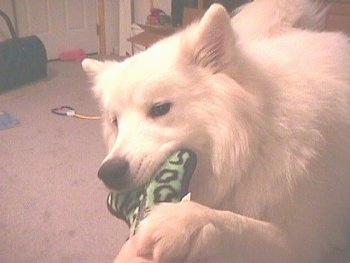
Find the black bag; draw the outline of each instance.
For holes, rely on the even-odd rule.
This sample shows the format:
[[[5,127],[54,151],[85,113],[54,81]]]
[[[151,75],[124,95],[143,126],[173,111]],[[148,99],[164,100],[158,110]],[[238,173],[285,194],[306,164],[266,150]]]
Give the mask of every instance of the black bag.
[[[47,77],[47,56],[45,48],[40,39],[36,36],[31,36],[20,38],[16,34],[10,19],[1,9],[0,11],[0,16],[4,18],[11,34],[13,38],[0,43],[0,92],[37,80]]]

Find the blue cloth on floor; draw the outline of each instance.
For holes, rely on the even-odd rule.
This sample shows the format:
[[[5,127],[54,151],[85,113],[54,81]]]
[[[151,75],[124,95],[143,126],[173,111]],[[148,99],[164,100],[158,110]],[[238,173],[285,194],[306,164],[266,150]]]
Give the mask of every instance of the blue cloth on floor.
[[[20,123],[19,120],[18,120],[10,114],[6,112],[2,111],[0,111],[0,130],[1,130],[13,127],[19,124]]]

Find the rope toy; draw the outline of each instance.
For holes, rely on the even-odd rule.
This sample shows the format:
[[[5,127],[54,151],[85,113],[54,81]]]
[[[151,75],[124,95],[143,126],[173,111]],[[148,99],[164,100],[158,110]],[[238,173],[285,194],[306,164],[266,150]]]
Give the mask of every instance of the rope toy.
[[[51,109],[51,111],[52,113],[60,116],[64,116],[73,117],[81,119],[92,120],[98,120],[102,118],[99,116],[93,116],[78,114],[75,111],[75,109],[69,106],[62,106],[57,108]]]
[[[156,172],[149,183],[140,188],[123,193],[115,192],[110,192],[107,199],[107,205],[110,212],[116,217],[125,221],[128,225],[130,229],[130,237],[134,235],[139,223],[147,214],[151,207],[162,202],[180,202],[188,193],[189,183],[196,166],[197,160],[196,156],[191,150],[179,150],[168,157],[168,158],[160,167]]]

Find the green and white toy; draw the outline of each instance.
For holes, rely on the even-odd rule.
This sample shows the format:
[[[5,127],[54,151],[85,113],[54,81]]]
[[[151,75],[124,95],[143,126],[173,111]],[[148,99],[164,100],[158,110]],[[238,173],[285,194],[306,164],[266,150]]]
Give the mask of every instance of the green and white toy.
[[[160,167],[156,172],[149,183],[142,187],[137,189],[133,189],[125,193],[111,192],[108,196],[107,203],[109,211],[115,216],[125,221],[130,226],[130,236],[134,235],[139,222],[145,217],[148,210],[155,205],[162,202],[180,202],[188,193],[188,189],[191,178],[196,166],[197,160],[196,156],[192,151],[186,150],[179,150],[171,155]]]

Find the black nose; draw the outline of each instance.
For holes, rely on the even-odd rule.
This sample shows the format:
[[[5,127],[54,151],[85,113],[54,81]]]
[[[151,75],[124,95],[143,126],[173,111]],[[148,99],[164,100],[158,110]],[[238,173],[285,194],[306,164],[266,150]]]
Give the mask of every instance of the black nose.
[[[126,187],[127,184],[129,180],[129,165],[128,161],[122,158],[114,158],[109,160],[108,160],[103,163],[98,172],[98,176],[108,188],[117,190]]]

